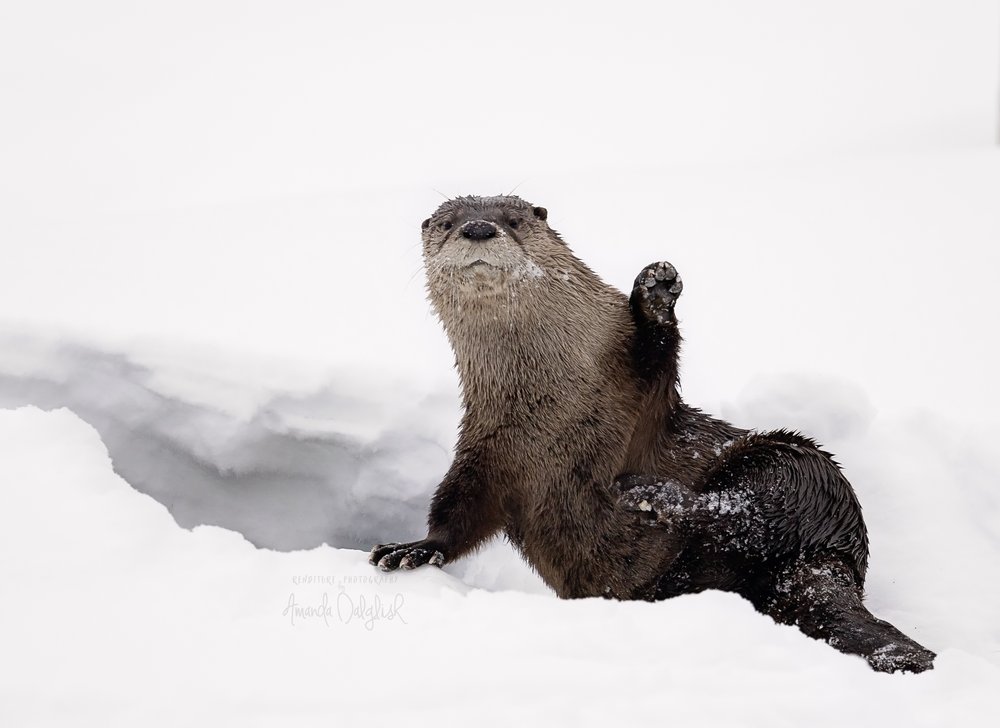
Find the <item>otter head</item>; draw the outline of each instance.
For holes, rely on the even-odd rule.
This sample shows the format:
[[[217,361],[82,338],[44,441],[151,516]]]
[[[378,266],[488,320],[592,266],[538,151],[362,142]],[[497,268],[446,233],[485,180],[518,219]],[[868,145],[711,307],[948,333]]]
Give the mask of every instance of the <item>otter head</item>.
[[[547,226],[547,211],[514,196],[479,197],[467,196],[450,200],[441,205],[422,225],[423,252],[429,290],[436,304],[443,299],[453,300],[458,296],[483,297],[510,293],[517,288],[546,276],[546,261],[551,260],[553,245],[565,248],[557,234]]]

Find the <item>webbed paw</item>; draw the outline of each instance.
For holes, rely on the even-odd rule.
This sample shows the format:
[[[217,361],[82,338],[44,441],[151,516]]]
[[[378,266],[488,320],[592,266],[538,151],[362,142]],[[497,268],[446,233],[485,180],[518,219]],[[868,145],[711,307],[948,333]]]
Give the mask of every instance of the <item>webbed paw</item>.
[[[427,564],[440,567],[445,563],[446,559],[440,544],[435,541],[425,540],[406,543],[392,543],[375,546],[370,553],[369,562],[383,571],[392,571],[400,568],[408,570]]]
[[[614,489],[620,506],[626,510],[634,512],[645,519],[661,523],[677,524],[684,520],[696,503],[697,495],[687,487],[669,479],[642,475],[621,475],[614,481]]]
[[[674,266],[667,262],[658,262],[649,265],[640,272],[635,281],[632,296],[633,302],[648,319],[663,324],[673,320],[674,305],[683,289],[683,283]]]

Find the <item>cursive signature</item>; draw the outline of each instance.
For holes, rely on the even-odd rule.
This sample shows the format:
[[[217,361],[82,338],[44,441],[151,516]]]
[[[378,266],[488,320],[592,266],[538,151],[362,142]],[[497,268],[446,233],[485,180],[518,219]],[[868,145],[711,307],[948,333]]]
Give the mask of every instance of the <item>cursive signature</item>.
[[[366,630],[371,631],[377,622],[397,620],[402,623],[407,624],[401,613],[404,601],[403,593],[397,593],[391,602],[386,602],[377,594],[369,600],[364,594],[353,596],[343,589],[337,595],[335,605],[331,603],[328,593],[324,592],[318,604],[307,604],[298,602],[294,591],[290,594],[282,615],[290,620],[291,625],[295,626],[297,622],[321,619],[326,626],[335,618],[345,625],[355,621],[363,625]]]

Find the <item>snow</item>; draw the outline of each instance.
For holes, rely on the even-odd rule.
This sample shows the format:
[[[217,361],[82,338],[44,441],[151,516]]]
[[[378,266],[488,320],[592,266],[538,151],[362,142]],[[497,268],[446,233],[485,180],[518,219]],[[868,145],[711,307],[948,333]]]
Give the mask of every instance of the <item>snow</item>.
[[[181,2],[158,8],[64,3],[11,5],[0,12],[0,544],[0,721],[3,725],[229,723],[451,724],[662,722],[705,725],[992,725],[1000,711],[1000,471],[996,271],[1000,268],[1000,151],[996,149],[997,3],[754,3],[573,5],[573,12],[514,1],[473,11],[454,3],[356,5]],[[736,596],[712,592],[654,604],[559,600],[502,541],[445,568],[384,575],[366,562],[371,544],[421,538],[430,493],[449,464],[460,412],[451,352],[423,294],[418,224],[448,195],[508,192],[543,206],[572,249],[608,282],[627,290],[644,265],[669,259],[686,283],[676,307],[685,339],[682,368],[685,400],[744,427],[801,429],[835,453],[861,498],[873,545],[866,600],[873,611],[940,654],[932,673],[889,676],[762,616]],[[490,108],[474,117],[463,105],[471,99]]]
[[[405,720],[417,725],[470,719],[498,726],[530,713],[532,720],[599,724],[623,715],[632,720],[653,720],[668,707],[676,721],[724,725],[763,722],[776,725],[881,723],[986,725],[997,709],[1000,666],[963,650],[943,645],[936,670],[920,676],[888,676],[763,617],[737,596],[713,592],[651,604],[588,600],[567,602],[506,587],[475,588],[445,569],[383,574],[371,569],[363,552],[325,547],[289,552],[258,550],[232,531],[213,527],[179,530],[162,504],[136,492],[115,473],[97,432],[68,410],[0,410],[0,479],[19,486],[6,492],[0,532],[4,558],[0,628],[6,663],[0,694],[5,725],[41,722],[172,723],[196,714],[200,723],[266,724],[290,715],[303,723]]]

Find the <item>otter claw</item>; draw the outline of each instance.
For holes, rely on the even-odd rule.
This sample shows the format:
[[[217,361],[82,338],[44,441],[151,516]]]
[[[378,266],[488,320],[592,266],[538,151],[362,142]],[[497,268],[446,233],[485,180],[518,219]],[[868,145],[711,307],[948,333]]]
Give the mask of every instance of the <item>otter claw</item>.
[[[439,551],[432,551],[424,549],[416,549],[402,558],[399,563],[399,568],[410,570],[424,564],[438,566],[443,565],[444,559],[443,554]]]
[[[405,544],[393,542],[394,543],[383,544],[377,545],[372,548],[369,555],[369,563],[378,566],[387,555],[405,546]]]

